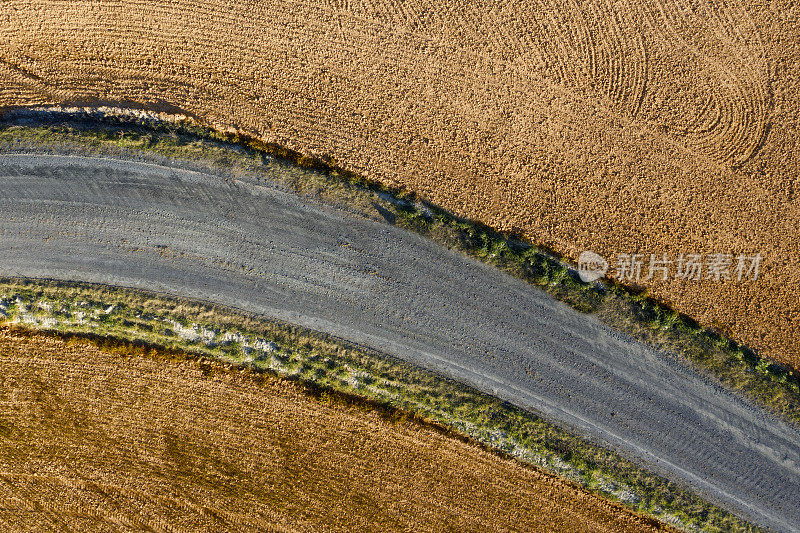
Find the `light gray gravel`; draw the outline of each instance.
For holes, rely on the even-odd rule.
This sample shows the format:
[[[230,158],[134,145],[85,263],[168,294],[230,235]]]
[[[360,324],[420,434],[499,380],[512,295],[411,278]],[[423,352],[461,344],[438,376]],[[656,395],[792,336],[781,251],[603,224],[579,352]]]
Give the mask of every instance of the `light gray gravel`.
[[[653,351],[616,334],[590,317],[576,312],[537,289],[486,266],[442,248],[411,233],[316,206],[262,185],[137,163],[77,157],[8,155],[0,157],[0,274],[88,281],[142,288],[224,304],[305,326],[370,346],[469,383],[613,447],[753,521],[780,530],[800,530],[800,436],[798,432]]]

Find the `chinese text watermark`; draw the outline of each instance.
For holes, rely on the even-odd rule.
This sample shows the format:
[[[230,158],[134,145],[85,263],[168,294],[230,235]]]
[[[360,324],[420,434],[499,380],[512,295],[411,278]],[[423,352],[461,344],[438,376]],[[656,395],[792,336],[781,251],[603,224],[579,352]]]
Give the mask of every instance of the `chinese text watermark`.
[[[620,281],[634,282],[656,280],[666,281],[670,279],[693,281],[707,280],[720,281],[754,281],[758,279],[762,257],[759,252],[753,255],[725,253],[700,254],[698,253],[680,254],[673,256],[666,254],[618,253],[611,265],[600,255],[591,251],[585,251],[580,254],[578,261],[578,272],[581,279],[586,282],[594,281],[606,275],[612,266],[616,278]]]

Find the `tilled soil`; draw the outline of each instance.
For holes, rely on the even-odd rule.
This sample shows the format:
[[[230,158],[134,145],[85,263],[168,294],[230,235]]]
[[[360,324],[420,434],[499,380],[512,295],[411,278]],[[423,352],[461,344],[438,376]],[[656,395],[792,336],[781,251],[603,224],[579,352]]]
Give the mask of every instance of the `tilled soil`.
[[[292,382],[224,368],[220,364],[120,350],[104,351],[84,341],[65,341],[0,328],[0,523],[4,529],[17,531],[51,529],[88,531],[153,530],[196,531],[200,530],[373,531],[404,530],[644,531],[662,529],[643,517],[544,473],[497,456],[417,422],[397,421],[359,406],[313,399]]]

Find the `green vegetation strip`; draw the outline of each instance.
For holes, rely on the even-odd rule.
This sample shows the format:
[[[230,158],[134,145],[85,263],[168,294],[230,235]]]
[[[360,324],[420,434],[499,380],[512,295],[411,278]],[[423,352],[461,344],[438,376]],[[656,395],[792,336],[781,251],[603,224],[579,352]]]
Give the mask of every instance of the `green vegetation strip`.
[[[227,308],[154,295],[146,292],[79,283],[6,279],[0,281],[0,322],[28,329],[123,341],[141,346],[180,351],[262,371],[310,384],[318,391],[354,396],[379,405],[384,405],[470,438],[492,449],[570,479],[588,489],[683,529],[701,529],[709,531],[757,531],[754,527],[663,478],[650,473],[610,451],[579,438],[526,411],[431,372],[318,333],[252,316]]]
[[[645,293],[608,281],[588,285],[580,280],[574,268],[550,251],[536,248],[512,235],[502,235],[481,224],[459,218],[439,208],[417,200],[412,193],[372,183],[337,166],[335,161],[308,157],[288,149],[237,135],[219,133],[187,118],[180,120],[131,110],[20,110],[8,110],[0,120],[0,152],[45,152],[122,157],[210,172],[227,177],[254,176],[278,187],[413,231],[438,243],[492,265],[543,290],[580,311],[595,314],[600,321],[680,360],[727,388],[744,394],[756,403],[800,428],[800,373],[771,361],[651,298]]]

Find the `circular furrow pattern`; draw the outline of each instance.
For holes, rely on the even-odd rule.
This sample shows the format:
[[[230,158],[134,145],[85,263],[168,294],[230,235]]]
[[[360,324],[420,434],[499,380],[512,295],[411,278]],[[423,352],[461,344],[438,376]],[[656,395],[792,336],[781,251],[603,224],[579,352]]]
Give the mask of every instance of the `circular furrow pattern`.
[[[709,2],[690,3],[686,0],[637,3],[649,31],[680,46],[694,62],[693,69],[686,76],[694,81],[695,86],[705,92],[704,105],[717,106],[719,119],[708,122],[700,129],[691,127],[698,121],[689,115],[682,119],[683,124],[677,123],[667,124],[671,129],[688,134],[687,141],[708,155],[723,161],[740,163],[748,159],[763,139],[769,117],[768,74],[761,47],[761,38],[751,19],[741,5],[732,3],[719,8]],[[681,94],[673,89],[673,94]]]

